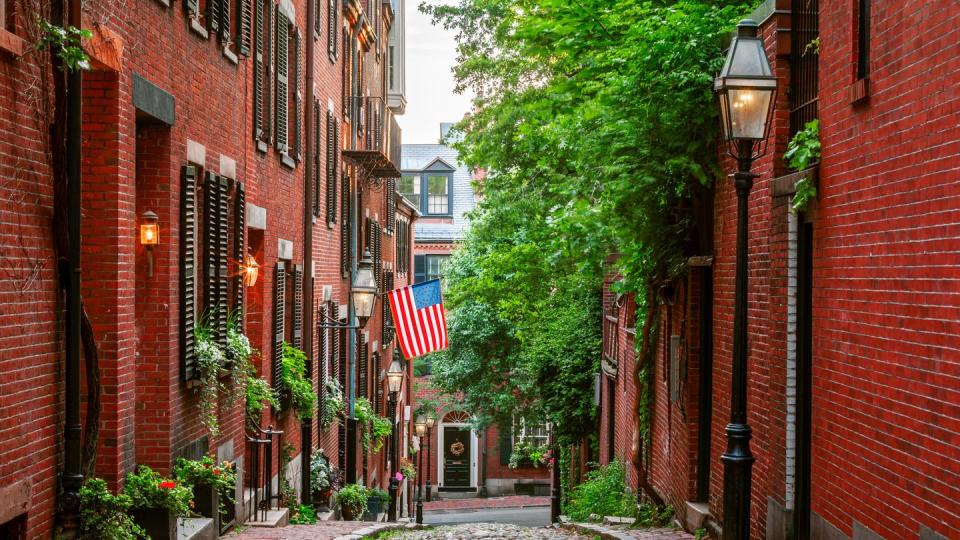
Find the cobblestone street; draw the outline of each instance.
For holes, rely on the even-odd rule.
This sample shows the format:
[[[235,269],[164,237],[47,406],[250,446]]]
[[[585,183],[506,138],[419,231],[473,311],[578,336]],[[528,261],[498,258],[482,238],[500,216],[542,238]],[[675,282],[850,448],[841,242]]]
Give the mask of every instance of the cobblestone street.
[[[443,526],[430,529],[409,531],[399,534],[393,538],[408,540],[463,540],[480,538],[490,540],[553,540],[557,539],[572,540],[589,539],[591,536],[582,536],[565,530],[552,527],[532,528],[509,524],[491,523],[476,523],[450,526]]]

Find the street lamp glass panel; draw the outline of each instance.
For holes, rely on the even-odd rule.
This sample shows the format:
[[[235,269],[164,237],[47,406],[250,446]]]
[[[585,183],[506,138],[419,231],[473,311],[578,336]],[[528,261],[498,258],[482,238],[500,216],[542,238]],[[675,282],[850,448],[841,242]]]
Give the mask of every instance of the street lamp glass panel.
[[[418,437],[423,437],[426,431],[426,422],[425,418],[422,414],[417,416],[415,422],[414,421],[415,432]]]
[[[388,391],[395,393],[400,391],[404,374],[402,367],[398,360],[394,359],[391,364],[387,373]]]
[[[432,415],[428,415],[426,421],[426,425],[428,429],[432,429],[434,426],[436,418]]]
[[[746,20],[739,23],[737,36],[733,38],[726,61],[720,74],[715,80],[714,87],[719,99],[724,137],[727,141],[758,141],[766,138],[770,115],[774,102],[773,98],[777,87],[777,82],[771,70],[762,41],[757,35],[757,25],[754,21]]]
[[[373,270],[373,263],[368,250],[359,264],[358,269],[353,282],[351,292],[354,304],[355,315],[364,323],[373,314],[378,290]]]

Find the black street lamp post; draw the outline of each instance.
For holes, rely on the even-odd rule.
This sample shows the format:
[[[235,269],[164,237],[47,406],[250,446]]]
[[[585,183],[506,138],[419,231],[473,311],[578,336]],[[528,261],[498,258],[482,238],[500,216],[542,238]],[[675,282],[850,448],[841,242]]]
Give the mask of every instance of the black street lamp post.
[[[391,473],[389,481],[390,502],[388,512],[388,521],[397,521],[398,497],[399,480],[397,476],[399,457],[399,448],[398,425],[396,418],[397,401],[404,377],[404,372],[398,360],[394,359],[391,364],[387,374],[389,409],[388,413],[392,427],[390,443],[390,451]]]
[[[423,441],[426,430],[426,418],[422,415],[418,415],[414,424],[416,434],[420,443],[420,448],[418,452],[418,481],[417,492],[416,515],[416,524],[423,524],[423,467]]]
[[[559,459],[560,454],[552,424],[550,430],[551,458],[551,523],[559,523],[561,511],[561,486],[560,463]]]
[[[752,162],[764,153],[777,84],[770,67],[762,41],[758,36],[758,26],[752,19],[739,22],[737,35],[732,41],[725,64],[714,84],[719,101],[724,138],[728,145],[728,152],[737,162],[737,170],[733,175],[738,202],[737,219],[734,332],[730,421],[726,428],[728,443],[726,451],[721,458],[724,464],[723,540],[748,540],[750,532],[750,502],[752,467],[755,459],[750,450],[751,429],[747,422],[747,315],[748,199],[756,174],[751,172]]]
[[[426,419],[426,426],[427,430],[426,439],[426,457],[427,461],[426,474],[426,501],[431,502],[432,487],[431,482],[431,454],[430,450],[432,437],[432,432],[435,422],[435,417],[431,414],[429,414]]]

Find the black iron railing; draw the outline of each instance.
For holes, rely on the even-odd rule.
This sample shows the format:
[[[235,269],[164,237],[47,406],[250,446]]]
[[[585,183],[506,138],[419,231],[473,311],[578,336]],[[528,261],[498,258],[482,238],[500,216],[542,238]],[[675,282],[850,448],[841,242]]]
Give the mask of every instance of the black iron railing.
[[[795,0],[792,5],[791,36],[791,55],[790,132],[791,136],[804,128],[805,124],[816,118],[818,114],[818,61],[819,55],[818,0]]]
[[[252,434],[248,433],[246,437],[248,459],[247,463],[246,486],[249,491],[248,514],[250,521],[267,521],[267,511],[271,509],[271,504],[275,499],[277,510],[280,506],[280,496],[279,489],[274,493],[272,480],[273,476],[273,464],[275,457],[279,465],[283,431],[274,430],[272,425],[265,429],[255,426]],[[278,476],[284,472],[277,470]]]

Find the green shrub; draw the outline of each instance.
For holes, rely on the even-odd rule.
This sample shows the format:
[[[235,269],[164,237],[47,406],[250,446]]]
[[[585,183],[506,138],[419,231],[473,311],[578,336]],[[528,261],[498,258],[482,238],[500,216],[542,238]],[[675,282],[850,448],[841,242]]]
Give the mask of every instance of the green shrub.
[[[589,472],[585,482],[573,488],[565,513],[574,521],[584,521],[589,520],[592,514],[603,516],[623,516],[632,517],[636,515],[636,497],[626,485],[624,466],[618,461],[613,461],[608,465]]]
[[[289,519],[289,524],[315,524],[317,521],[315,510],[312,506],[302,504],[295,507],[291,507],[291,516]]]
[[[378,488],[369,488],[368,491],[369,497],[377,497],[384,503],[388,503],[390,499],[389,493],[385,490]]]
[[[131,473],[127,475],[123,493],[131,499],[131,508],[154,509],[166,509],[176,516],[183,517],[189,516],[192,499],[192,488],[188,485],[165,478],[148,466],[140,465],[136,473]]]
[[[132,503],[131,498],[124,494],[114,495],[110,493],[104,480],[99,478],[89,478],[80,489],[80,538],[84,540],[133,540],[147,537],[145,532],[136,524],[128,513]]]

